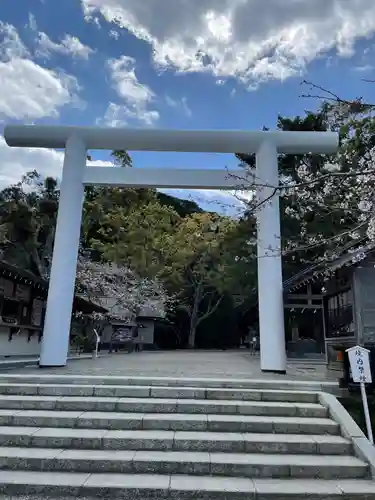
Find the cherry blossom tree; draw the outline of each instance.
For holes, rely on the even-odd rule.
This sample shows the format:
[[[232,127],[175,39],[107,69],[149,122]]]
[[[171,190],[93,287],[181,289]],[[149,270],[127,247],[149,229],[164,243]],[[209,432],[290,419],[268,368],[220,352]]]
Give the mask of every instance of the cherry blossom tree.
[[[155,279],[140,278],[128,267],[108,262],[93,262],[87,257],[81,255],[78,259],[76,285],[76,292],[82,295],[92,302],[101,305],[109,311],[106,315],[96,314],[94,319],[99,320],[107,319],[130,320],[136,317],[142,310],[146,309],[156,315],[163,316],[173,300],[167,293],[161,282]]]
[[[297,269],[324,259],[335,258],[344,251],[352,251],[358,255],[358,250],[375,241],[375,120],[372,114],[373,107],[357,101],[352,102],[339,99],[333,94],[328,94],[329,98],[316,113],[308,113],[302,118],[287,119],[279,118],[279,128],[286,130],[334,130],[340,133],[340,145],[338,153],[332,156],[320,155],[279,156],[280,182],[275,186],[266,185],[270,190],[271,196],[262,203],[270,203],[272,197],[277,194],[281,195],[282,240],[282,250],[284,261],[297,263]],[[255,194],[253,198],[248,204],[247,217],[255,217],[261,207],[255,192],[265,186],[254,174],[254,157],[247,155],[238,155],[248,181],[250,174]]]

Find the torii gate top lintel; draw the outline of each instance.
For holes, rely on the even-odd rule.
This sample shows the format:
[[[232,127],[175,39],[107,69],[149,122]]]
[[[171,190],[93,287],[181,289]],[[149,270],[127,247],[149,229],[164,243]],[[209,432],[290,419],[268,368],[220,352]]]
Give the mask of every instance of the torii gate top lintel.
[[[205,152],[216,153],[256,153],[263,142],[272,142],[279,153],[293,154],[314,153],[333,153],[337,150],[339,139],[337,134],[333,132],[264,131],[222,130],[174,130],[152,129],[110,128],[90,127],[30,125],[9,125],[5,127],[4,136],[8,145],[15,147],[31,147],[64,149],[68,139],[73,136],[80,138],[88,149],[99,149],[114,150],[125,149],[131,151]]]

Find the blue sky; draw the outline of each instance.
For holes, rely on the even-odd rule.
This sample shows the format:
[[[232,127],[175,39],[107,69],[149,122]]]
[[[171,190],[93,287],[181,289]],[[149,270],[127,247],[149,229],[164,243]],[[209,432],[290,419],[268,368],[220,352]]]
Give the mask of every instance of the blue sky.
[[[371,0],[266,0],[100,0],[65,0],[57,4],[56,0],[3,0],[0,4],[0,134],[6,122],[202,129],[258,129],[265,125],[274,128],[278,114],[293,116],[316,106],[316,102],[301,98],[301,80],[306,79],[331,89],[346,98],[364,97],[372,100],[374,85],[363,82],[364,78],[375,78],[372,65],[374,55],[375,3]],[[9,149],[0,136],[0,187],[16,181],[24,172],[35,168],[45,174],[60,175],[62,154],[54,151]],[[235,158],[228,155],[153,153],[136,153],[131,154],[136,167],[187,167],[218,168],[236,166]],[[239,204],[229,195],[202,191],[191,194],[205,207],[213,209],[219,200],[226,204]],[[97,164],[108,161],[108,153],[94,151],[92,155]]]

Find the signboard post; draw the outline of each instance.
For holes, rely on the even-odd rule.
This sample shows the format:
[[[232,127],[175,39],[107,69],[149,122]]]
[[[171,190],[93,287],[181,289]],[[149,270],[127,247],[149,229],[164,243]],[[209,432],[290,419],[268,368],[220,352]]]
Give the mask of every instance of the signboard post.
[[[361,394],[366,424],[368,438],[372,445],[374,443],[372,428],[365,385],[367,383],[372,383],[372,376],[369,355],[370,351],[362,346],[356,346],[345,350],[348,354],[349,360],[353,381],[353,382],[360,383]]]

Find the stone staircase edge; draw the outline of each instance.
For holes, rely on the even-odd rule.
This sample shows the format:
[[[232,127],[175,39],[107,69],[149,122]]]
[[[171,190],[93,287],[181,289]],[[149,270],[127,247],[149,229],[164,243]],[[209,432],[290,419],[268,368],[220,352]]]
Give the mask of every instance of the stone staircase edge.
[[[237,387],[245,389],[247,385],[250,389],[256,389],[256,386],[268,386],[274,388],[275,384],[285,387],[287,391],[293,387],[303,387],[303,390],[321,391],[325,388],[338,388],[338,382],[332,381],[291,380],[286,379],[282,380],[278,379],[248,379],[218,378],[164,377],[128,376],[113,376],[66,374],[41,374],[0,373],[0,382],[13,380],[18,381],[33,378],[37,378],[41,380],[58,380],[62,381],[77,380],[90,380],[90,384],[96,381],[100,383],[118,380],[129,383],[126,385],[133,385],[132,382],[158,382],[146,384],[152,386],[157,386],[162,382],[169,386],[206,387],[235,388]],[[199,383],[204,384],[200,386],[189,385],[189,383],[195,384]]]
[[[234,498],[248,500],[254,500],[258,498],[280,499],[280,492],[285,493],[284,499],[301,498],[306,495],[323,500],[330,498],[373,498],[375,491],[375,485],[372,481],[364,480],[320,480],[298,479],[291,481],[287,479],[276,479],[194,476],[143,474],[94,473],[90,474],[65,472],[59,473],[41,472],[38,480],[27,483],[36,473],[24,472],[14,474],[14,471],[2,471],[0,474],[1,500],[9,499],[20,500],[40,500],[42,494],[48,494],[48,498],[72,500],[76,498],[82,498],[96,500],[100,498],[110,498],[114,500],[128,498],[151,498],[180,499],[203,498],[207,500],[224,500],[229,498],[228,494],[234,494]],[[29,484],[26,496],[23,486]],[[357,497],[358,493],[365,496]],[[5,473],[7,477],[3,479]]]
[[[321,392],[318,395],[319,402],[328,409],[329,414],[333,420],[337,422],[340,426],[342,435],[352,441],[355,456],[369,464],[372,479],[375,480],[375,448],[369,441],[366,436],[348,412],[333,394]]]

